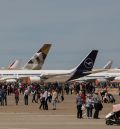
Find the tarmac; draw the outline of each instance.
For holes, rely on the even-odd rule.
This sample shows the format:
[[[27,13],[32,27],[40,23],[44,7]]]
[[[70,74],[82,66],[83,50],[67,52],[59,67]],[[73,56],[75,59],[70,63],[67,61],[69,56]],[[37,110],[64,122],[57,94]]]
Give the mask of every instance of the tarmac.
[[[52,110],[52,106],[51,102],[49,105],[49,109],[47,110],[40,110],[39,108],[39,104],[31,102],[31,95],[29,98],[29,105],[27,106],[24,105],[23,96],[23,95],[20,96],[20,100],[19,105],[16,106],[14,100],[14,95],[12,95],[8,96],[8,102],[7,106],[0,106],[0,129],[97,129],[105,129],[112,128],[116,129],[120,128],[119,126],[115,125],[109,126],[105,124],[105,117],[108,113],[112,111],[112,106],[114,105],[110,103],[104,104],[103,105],[103,109],[100,113],[100,119],[87,119],[86,115],[84,112],[83,119],[77,119],[76,114],[76,110],[75,97],[76,97],[73,93],[72,95],[68,94],[70,95],[65,95],[65,99],[63,102],[57,103],[57,110]],[[115,95],[117,101],[116,102],[116,103],[120,103],[120,97],[117,95]]]

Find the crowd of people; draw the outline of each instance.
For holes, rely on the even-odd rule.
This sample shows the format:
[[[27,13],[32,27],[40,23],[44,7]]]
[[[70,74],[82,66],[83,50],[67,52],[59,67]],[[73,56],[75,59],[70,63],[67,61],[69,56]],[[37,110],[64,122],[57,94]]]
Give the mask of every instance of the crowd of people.
[[[85,95],[83,92],[79,92],[77,95],[76,99],[77,111],[77,118],[83,118],[83,112],[86,108],[87,118],[90,118],[99,119],[99,112],[102,110],[103,106],[100,99],[98,95],[98,93],[89,94]],[[94,113],[93,115],[93,111],[94,109]]]
[[[116,100],[115,99],[113,95],[113,94],[108,91],[108,87],[111,87],[106,85],[106,84],[99,88],[101,89],[97,90],[96,91],[96,86],[94,84],[96,83],[82,83],[79,85],[79,89],[77,88],[78,89],[77,92],[76,100],[77,110],[77,118],[83,118],[84,113],[86,113],[87,118],[91,119],[89,118],[99,119],[99,112],[102,111],[103,107],[103,103],[112,103],[114,104]]]
[[[24,97],[24,105],[29,105],[29,97],[31,94],[32,98],[32,103],[38,103],[39,105],[39,109],[48,110],[48,103],[52,103],[53,107],[53,110],[56,110],[56,103],[64,100],[63,92],[63,88],[62,85],[58,85],[58,83],[44,83],[46,84],[42,83],[43,84],[35,83],[30,84],[18,83],[1,83],[0,86],[0,102],[1,106],[7,106],[7,97],[14,94],[15,102],[16,105],[19,105],[20,95],[21,93]]]
[[[75,82],[67,83],[57,83],[59,82],[51,83],[38,83],[26,84],[20,82],[16,83],[1,83],[0,86],[0,102],[1,106],[7,106],[7,97],[12,94],[14,94],[15,104],[19,106],[20,94],[23,94],[24,98],[24,105],[29,105],[29,95],[33,96],[31,102],[39,104],[39,107],[37,107],[41,110],[48,110],[49,108],[49,104],[52,104],[53,110],[56,110],[57,103],[62,102],[64,99],[64,94],[68,95],[69,94],[73,95],[72,94],[76,95],[76,100],[77,114],[77,118],[83,118],[84,113],[86,112],[87,119],[88,118],[100,119],[99,118],[99,112],[102,110],[103,106],[102,102],[106,103],[113,102],[114,104],[115,100],[110,102],[111,96],[114,98],[112,94],[108,93],[108,92],[105,86],[101,92],[96,92],[95,84],[89,83],[77,83],[79,82],[73,83]]]

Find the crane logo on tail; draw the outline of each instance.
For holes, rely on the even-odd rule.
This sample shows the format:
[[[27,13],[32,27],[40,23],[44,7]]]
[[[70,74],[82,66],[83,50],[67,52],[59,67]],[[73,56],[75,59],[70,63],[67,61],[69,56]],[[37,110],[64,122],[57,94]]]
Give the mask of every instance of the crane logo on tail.
[[[87,58],[84,62],[85,67],[88,68],[92,68],[93,66],[93,60],[91,58]]]

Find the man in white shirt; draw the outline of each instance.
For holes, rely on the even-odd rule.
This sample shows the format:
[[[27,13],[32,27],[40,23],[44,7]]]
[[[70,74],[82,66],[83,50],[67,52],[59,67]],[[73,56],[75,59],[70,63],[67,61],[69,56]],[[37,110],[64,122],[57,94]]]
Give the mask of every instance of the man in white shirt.
[[[57,98],[57,94],[56,90],[53,90],[52,95],[52,100],[53,110],[56,110],[56,106]]]
[[[48,105],[47,101],[48,95],[48,91],[46,89],[43,95],[43,96],[45,99],[45,110],[48,110]]]

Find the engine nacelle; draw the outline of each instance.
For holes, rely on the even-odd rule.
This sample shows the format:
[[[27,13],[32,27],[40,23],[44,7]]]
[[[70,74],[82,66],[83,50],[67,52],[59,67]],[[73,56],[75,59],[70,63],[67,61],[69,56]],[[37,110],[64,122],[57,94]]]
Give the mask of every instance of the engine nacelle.
[[[6,82],[8,83],[17,82],[17,80],[15,79],[7,79]]]
[[[115,80],[120,80],[120,77],[115,77],[114,81]]]
[[[36,76],[31,76],[33,77],[29,77],[31,83],[36,82],[40,82],[41,80],[41,78]]]
[[[31,77],[26,77],[21,79],[22,82],[25,83],[29,84],[32,83],[36,82],[37,83],[41,81],[41,78],[36,76],[29,76]]]
[[[106,82],[107,80],[108,79],[101,78],[96,80],[99,82]]]

